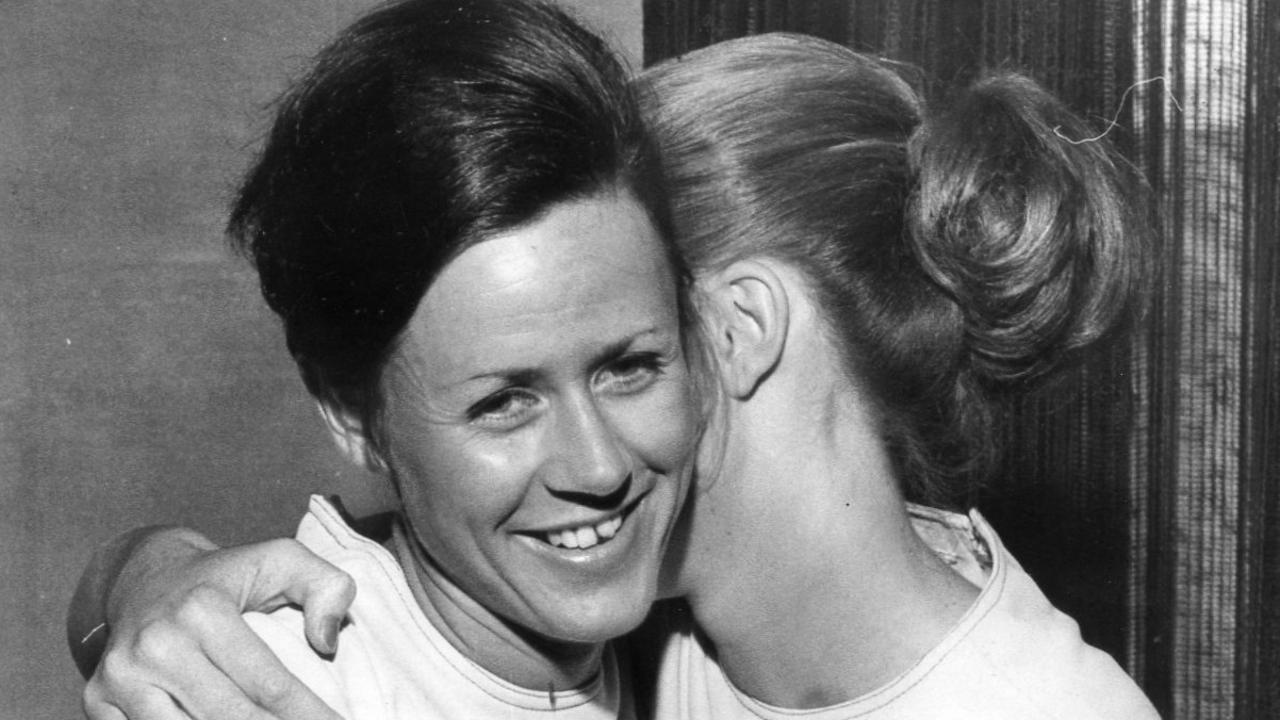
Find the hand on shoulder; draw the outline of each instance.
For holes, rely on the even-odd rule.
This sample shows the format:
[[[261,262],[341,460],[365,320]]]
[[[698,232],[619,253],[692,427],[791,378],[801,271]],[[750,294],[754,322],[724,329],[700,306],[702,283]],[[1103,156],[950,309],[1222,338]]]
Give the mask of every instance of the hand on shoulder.
[[[336,714],[290,673],[242,619],[242,611],[269,611],[290,603],[305,609],[307,639],[318,652],[329,654],[336,648],[338,627],[355,595],[355,585],[351,578],[289,538],[221,549],[194,531],[164,527],[122,537],[99,553],[83,578],[68,621],[71,645],[83,672],[92,670],[84,695],[85,713],[92,720],[183,718],[339,718]],[[93,658],[77,652],[78,629],[89,625],[94,607],[99,620],[107,624],[92,635],[107,634],[104,653],[93,670]]]

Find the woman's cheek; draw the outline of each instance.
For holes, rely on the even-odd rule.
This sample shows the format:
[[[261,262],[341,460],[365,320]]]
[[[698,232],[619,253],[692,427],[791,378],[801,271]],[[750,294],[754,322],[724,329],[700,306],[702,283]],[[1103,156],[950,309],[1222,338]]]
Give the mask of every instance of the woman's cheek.
[[[468,485],[488,485],[509,484],[521,479],[527,480],[537,463],[538,432],[536,427],[524,427],[512,432],[501,432],[497,433],[468,431],[456,434],[450,443],[454,451],[448,470],[451,477],[464,478]]]
[[[401,481],[406,511],[431,552],[455,557],[462,547],[468,547],[520,507],[537,481],[538,465],[536,441],[527,436],[502,437],[498,436],[479,437],[465,432],[438,433],[434,439],[440,451],[419,456],[412,476]]]
[[[625,427],[632,444],[649,465],[666,472],[675,471],[687,461],[695,439],[696,417],[687,383],[678,378],[667,378],[650,392],[634,399],[619,422],[619,427]]]
[[[477,432],[466,425],[449,425],[427,422],[407,422],[400,425],[391,449],[403,493],[421,498],[434,497],[436,505],[446,505],[462,502],[471,494],[491,493],[501,485],[508,483],[522,457],[526,463],[529,455],[521,451],[521,441],[516,438]]]

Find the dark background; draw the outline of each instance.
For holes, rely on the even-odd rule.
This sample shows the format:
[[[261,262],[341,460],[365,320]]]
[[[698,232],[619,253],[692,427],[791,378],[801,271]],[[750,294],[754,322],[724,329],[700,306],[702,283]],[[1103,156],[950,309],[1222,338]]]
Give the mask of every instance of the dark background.
[[[909,62],[941,85],[965,81],[990,69],[1013,67],[1047,85],[1119,147],[1151,182],[1162,233],[1150,267],[1155,281],[1150,312],[1134,337],[1065,377],[1056,392],[1029,397],[1006,418],[1007,454],[1004,465],[974,498],[1011,550],[1054,603],[1079,621],[1084,638],[1113,654],[1144,688],[1164,717],[1181,720],[1280,719],[1280,0],[644,0],[645,56],[651,62],[725,38],[780,29],[815,34],[866,52]]]

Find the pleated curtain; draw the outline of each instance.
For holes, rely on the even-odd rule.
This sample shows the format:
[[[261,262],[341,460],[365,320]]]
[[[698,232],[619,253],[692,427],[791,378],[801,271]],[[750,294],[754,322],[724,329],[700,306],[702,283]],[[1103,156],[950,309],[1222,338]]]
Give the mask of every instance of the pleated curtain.
[[[1006,455],[1001,472],[974,497],[1020,561],[1058,606],[1078,619],[1087,640],[1111,653],[1138,680],[1166,719],[1280,719],[1280,222],[1280,0],[645,0],[645,61],[649,63],[723,39],[777,30],[808,33],[918,66],[940,87],[965,82],[989,68],[1019,68],[1052,89],[1146,172],[1159,203],[1152,218],[1161,226],[1152,309],[1133,340],[1099,354],[1054,387],[1025,400],[1005,423]]]

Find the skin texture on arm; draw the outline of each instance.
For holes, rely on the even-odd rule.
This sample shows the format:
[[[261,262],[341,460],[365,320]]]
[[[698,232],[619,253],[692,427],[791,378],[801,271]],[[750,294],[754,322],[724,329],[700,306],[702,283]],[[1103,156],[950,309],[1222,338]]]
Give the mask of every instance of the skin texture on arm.
[[[67,619],[68,639],[78,667],[89,679],[84,695],[84,709],[90,720],[157,720],[173,718],[228,719],[235,718],[326,719],[339,717],[295,678],[244,622],[240,613],[253,610],[266,612],[286,604],[300,605],[306,613],[306,637],[318,653],[329,654],[336,650],[338,629],[356,591],[351,578],[291,540],[275,540],[222,550],[194,530],[148,526],[124,534],[96,553],[76,590]]]
[[[150,539],[169,536],[158,540],[159,545],[167,548],[174,558],[191,557],[216,546],[197,534],[188,536],[174,528],[163,526],[145,526],[125,532],[97,551],[84,571],[73,595],[68,611],[66,626],[68,646],[79,671],[86,680],[91,677],[105,650],[108,633],[106,629],[107,603],[111,589],[122,569],[140,545]]]

